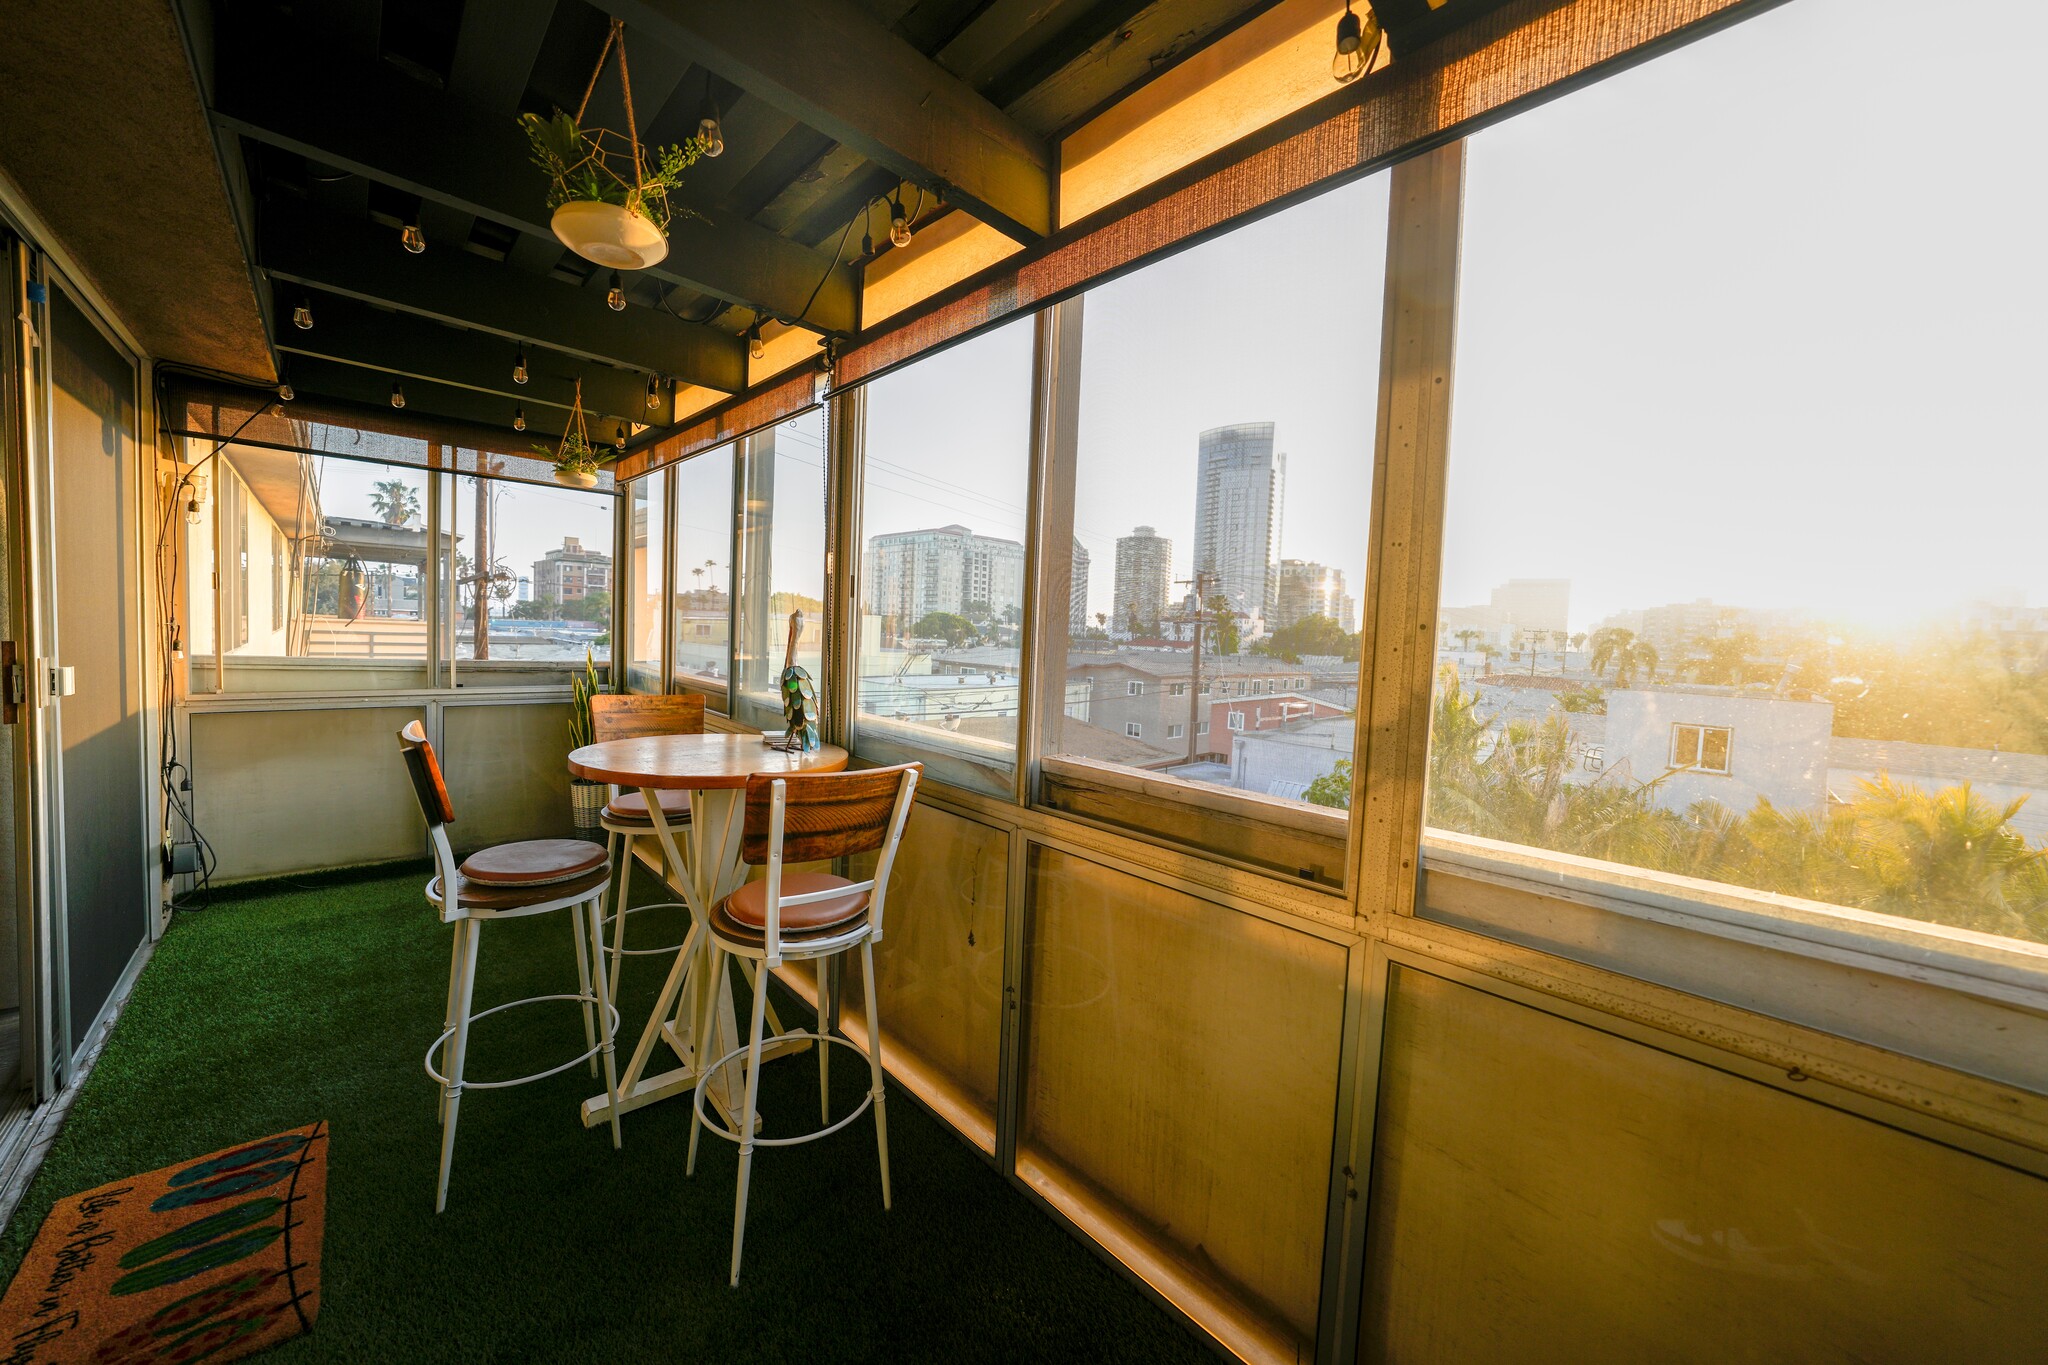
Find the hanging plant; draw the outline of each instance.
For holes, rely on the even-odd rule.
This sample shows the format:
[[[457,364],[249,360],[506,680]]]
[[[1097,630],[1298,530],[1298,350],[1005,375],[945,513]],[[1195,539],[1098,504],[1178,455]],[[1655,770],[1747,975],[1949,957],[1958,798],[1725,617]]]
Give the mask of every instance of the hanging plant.
[[[708,151],[701,135],[680,144],[644,149],[638,141],[622,22],[615,19],[575,116],[557,110],[551,119],[524,113],[519,120],[532,149],[534,163],[549,176],[548,208],[552,211],[551,228],[564,245],[586,259],[614,269],[642,269],[659,263],[667,254],[666,232],[676,214],[691,216],[691,211],[672,201],[686,171]],[[583,119],[606,60],[616,46],[627,128],[625,137],[604,128],[583,126]]]
[[[534,449],[553,463],[555,480],[566,485],[585,488],[596,487],[601,468],[614,458],[613,452],[594,446],[588,437],[584,411],[581,406],[580,383],[578,378],[570,416],[561,439],[553,448],[536,442]]]

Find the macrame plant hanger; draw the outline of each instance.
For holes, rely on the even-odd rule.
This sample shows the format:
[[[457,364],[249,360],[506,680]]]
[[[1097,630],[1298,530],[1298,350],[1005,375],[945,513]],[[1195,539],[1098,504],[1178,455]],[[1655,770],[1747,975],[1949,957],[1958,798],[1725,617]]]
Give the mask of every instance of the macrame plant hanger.
[[[644,189],[643,156],[638,138],[625,44],[624,22],[615,18],[611,22],[610,28],[577,111],[576,120],[579,129],[608,57],[616,49],[627,128],[627,138],[632,166],[634,203],[639,203]],[[606,129],[599,128],[585,132],[585,141],[589,150],[582,163],[572,169],[591,164],[623,185],[625,181],[611,167],[603,149],[603,139],[618,136]]]

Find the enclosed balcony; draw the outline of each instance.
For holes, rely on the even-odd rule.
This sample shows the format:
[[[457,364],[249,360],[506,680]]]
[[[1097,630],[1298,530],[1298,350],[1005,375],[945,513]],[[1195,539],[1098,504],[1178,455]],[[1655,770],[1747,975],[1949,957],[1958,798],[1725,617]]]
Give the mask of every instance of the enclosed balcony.
[[[9,1359],[645,1360],[2040,1361],[2048,1352],[2048,486],[2038,393],[2048,354],[2038,7],[1837,0],[125,0],[12,8],[0,30],[0,563],[0,1354]]]

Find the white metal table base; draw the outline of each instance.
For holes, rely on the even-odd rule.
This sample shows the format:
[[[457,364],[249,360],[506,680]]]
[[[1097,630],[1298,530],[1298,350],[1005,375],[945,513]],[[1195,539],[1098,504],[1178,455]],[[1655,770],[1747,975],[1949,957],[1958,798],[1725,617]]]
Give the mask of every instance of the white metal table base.
[[[692,915],[691,925],[618,1086],[618,1110],[622,1114],[675,1095],[693,1093],[699,1077],[694,1031],[697,998],[710,963],[709,936],[705,929],[711,909],[745,880],[739,850],[744,814],[745,788],[696,789],[691,792],[692,818],[686,829],[686,857],[680,850],[654,788],[642,788],[654,830],[675,883]],[[731,1050],[739,1031],[730,992],[721,981],[713,1037],[706,1051],[713,1059]],[[719,1072],[706,1088],[706,1097],[735,1131],[742,1113],[727,1073]],[[580,1112],[586,1128],[608,1122],[612,1107],[602,1092],[585,1101]],[[665,1042],[683,1062],[682,1066],[650,1076],[645,1074],[658,1044]],[[779,1046],[764,1047],[761,1060],[809,1049],[809,1039],[798,1034]],[[766,1009],[774,1032],[784,1032],[771,1002]],[[741,967],[757,990],[765,987],[744,960]]]

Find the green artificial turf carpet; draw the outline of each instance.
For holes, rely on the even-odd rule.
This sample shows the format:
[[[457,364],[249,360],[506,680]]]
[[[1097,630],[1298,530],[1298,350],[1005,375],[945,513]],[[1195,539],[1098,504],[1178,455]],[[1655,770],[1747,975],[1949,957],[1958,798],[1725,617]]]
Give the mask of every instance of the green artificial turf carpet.
[[[432,1212],[439,1136],[435,1088],[422,1072],[422,1052],[440,1030],[451,936],[421,899],[426,865],[397,874],[311,886],[273,884],[174,921],[0,1245],[0,1276],[11,1277],[43,1216],[60,1196],[320,1118],[332,1124],[322,1310],[314,1331],[263,1357],[283,1361],[409,1362],[601,1359],[699,1361],[1182,1361],[1211,1359],[1205,1345],[1055,1224],[893,1083],[889,1107],[894,1210],[882,1211],[871,1118],[804,1147],[756,1149],[741,1285],[727,1287],[737,1148],[706,1134],[694,1179],[683,1176],[689,1102],[678,1097],[624,1117],[625,1150],[612,1150],[608,1128],[583,1129],[575,1107],[602,1087],[581,1067],[525,1087],[465,1095],[447,1212]],[[484,925],[475,1007],[576,987],[568,915]],[[552,1001],[484,1019],[471,1034],[471,1079],[528,1074],[583,1049],[578,1007]],[[816,1126],[818,1073],[808,1053],[767,1063],[760,1082],[767,1137]],[[661,958],[628,958],[622,993],[621,1069],[666,968]],[[648,945],[679,941],[682,911],[655,910],[633,917],[631,940]],[[843,1050],[832,1070],[835,1113],[859,1103],[867,1069]],[[775,1002],[787,1028],[809,1013],[778,987]]]

